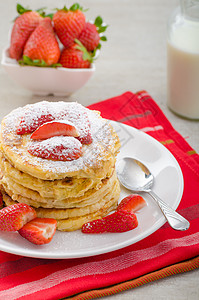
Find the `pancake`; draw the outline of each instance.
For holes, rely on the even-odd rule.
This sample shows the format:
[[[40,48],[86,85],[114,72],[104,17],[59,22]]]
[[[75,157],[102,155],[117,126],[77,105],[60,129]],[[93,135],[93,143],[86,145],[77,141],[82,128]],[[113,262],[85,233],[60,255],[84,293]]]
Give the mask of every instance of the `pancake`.
[[[75,102],[51,102],[43,101],[14,110],[2,120],[0,134],[0,183],[5,205],[10,205],[16,203],[25,203],[33,207],[36,211],[38,217],[45,218],[53,218],[57,220],[57,229],[63,231],[73,231],[81,228],[84,223],[99,218],[103,217],[117,207],[120,191],[120,187],[115,168],[116,157],[119,151],[120,146],[120,142],[116,132],[106,119],[103,119],[98,111],[92,111]],[[53,152],[55,139],[50,137],[45,139],[45,143],[40,140],[34,140],[31,135],[40,125],[53,120],[67,121],[75,126],[78,132],[78,136],[74,137],[61,136],[55,141],[59,141],[58,146],[61,152],[60,156]],[[81,146],[80,156],[73,156],[65,157],[63,150],[64,141],[68,140],[69,150],[72,155],[76,143]],[[30,149],[35,149],[39,145],[43,155],[36,156]],[[47,144],[49,148],[41,148]],[[50,152],[50,156],[45,155]]]
[[[62,200],[68,197],[77,197],[81,196],[88,190],[93,188],[97,189],[101,187],[102,179],[70,177],[65,178],[60,180],[43,180],[32,176],[28,174],[18,170],[15,168],[4,158],[2,153],[0,151],[0,166],[1,170],[4,175],[8,180],[13,182],[14,185],[21,185],[26,188],[30,189],[39,193],[39,196],[46,198],[55,198],[58,200]],[[111,168],[105,178],[109,177],[112,174],[113,170]]]
[[[52,208],[54,209],[35,208],[38,217],[53,218],[57,220],[57,229],[63,231],[71,231],[81,229],[82,225],[87,222],[103,217],[113,210],[116,209],[120,193],[120,188],[118,182],[116,182],[115,187],[95,204],[83,208],[67,209],[58,209]],[[13,201],[10,196],[3,192],[3,199],[6,205],[11,205],[17,203],[17,201]]]
[[[51,207],[58,208],[63,208],[82,207],[89,204],[96,202],[103,197],[104,193],[111,190],[117,181],[118,181],[115,170],[111,177],[103,180],[101,188],[96,190],[94,188],[87,191],[83,196],[67,198],[63,200],[58,201],[57,199],[53,198],[47,198],[47,199],[40,197],[38,193],[29,189],[27,189],[22,186],[17,186],[12,182],[8,182],[4,175],[0,182],[8,195],[15,201],[22,202],[30,205],[36,207],[53,208]]]
[[[1,149],[5,158],[17,169],[34,177],[46,180],[62,179],[68,177],[72,177],[76,176],[86,178],[104,178],[108,172],[109,169],[113,168],[116,160],[116,156],[120,146],[119,139],[116,133],[108,121],[100,117],[99,113],[95,111],[92,111],[75,102],[50,102],[45,101],[15,109],[2,120],[0,136]],[[25,134],[21,135],[17,134],[19,122],[24,116],[28,115],[27,120],[28,125],[31,121],[31,117],[36,119],[38,115],[42,115],[43,111],[44,110],[50,111],[51,115],[60,116],[64,118],[62,112],[69,110],[71,114],[78,115],[82,115],[86,114],[88,117],[92,139],[92,143],[88,145],[84,144],[82,148],[83,154],[78,159],[70,161],[56,161],[45,159],[31,155],[28,151],[28,147],[34,142],[30,139],[31,134]],[[80,126],[79,121],[75,123],[76,119],[73,120],[74,124]]]

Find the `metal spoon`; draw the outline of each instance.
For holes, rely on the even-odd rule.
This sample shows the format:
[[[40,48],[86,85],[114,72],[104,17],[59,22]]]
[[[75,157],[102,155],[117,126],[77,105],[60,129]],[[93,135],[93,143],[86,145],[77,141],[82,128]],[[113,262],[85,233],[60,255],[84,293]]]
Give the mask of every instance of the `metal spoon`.
[[[148,192],[151,196],[158,204],[165,217],[172,228],[178,230],[187,230],[191,224],[187,220],[171,208],[154,193],[151,189],[154,180],[153,176],[146,166],[139,161],[130,157],[122,158],[118,163],[117,170],[118,177],[122,185],[128,189],[137,192]]]

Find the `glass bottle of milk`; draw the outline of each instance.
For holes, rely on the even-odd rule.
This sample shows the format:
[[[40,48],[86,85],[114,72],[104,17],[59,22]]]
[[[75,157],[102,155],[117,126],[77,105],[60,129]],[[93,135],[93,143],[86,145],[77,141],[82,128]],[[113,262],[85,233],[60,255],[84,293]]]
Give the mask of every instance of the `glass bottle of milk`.
[[[167,77],[168,89],[168,106],[171,110],[179,115],[192,119],[199,119],[199,0],[180,0],[180,7],[175,10],[171,16],[168,23],[168,34],[167,57],[168,64],[167,69],[168,79]]]

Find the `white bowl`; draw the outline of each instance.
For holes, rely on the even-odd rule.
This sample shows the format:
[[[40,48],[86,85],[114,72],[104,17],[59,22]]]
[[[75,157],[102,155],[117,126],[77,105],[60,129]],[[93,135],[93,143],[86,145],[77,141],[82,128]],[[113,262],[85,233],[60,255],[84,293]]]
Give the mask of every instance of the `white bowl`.
[[[2,58],[1,63],[4,69],[14,81],[24,88],[30,90],[33,94],[42,95],[46,95],[53,94],[56,96],[67,96],[75,92],[84,86],[93,74],[95,70],[95,66],[93,63],[90,68],[84,69],[72,69],[59,67],[55,68],[24,66],[20,66],[15,59],[11,59],[8,55],[8,49],[5,49],[2,54]]]

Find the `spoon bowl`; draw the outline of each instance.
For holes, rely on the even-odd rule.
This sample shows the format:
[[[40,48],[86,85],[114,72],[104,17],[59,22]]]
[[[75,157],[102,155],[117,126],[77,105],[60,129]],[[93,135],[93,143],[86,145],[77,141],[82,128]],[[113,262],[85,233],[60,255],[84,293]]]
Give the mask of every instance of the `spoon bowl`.
[[[180,230],[187,230],[190,225],[188,221],[169,206],[152,191],[153,182],[155,181],[154,177],[149,170],[143,163],[136,159],[129,157],[125,157],[118,162],[117,169],[117,173],[120,183],[126,188],[132,191],[137,192],[145,192],[149,193],[152,198],[157,202],[162,212],[170,225],[173,229]]]

